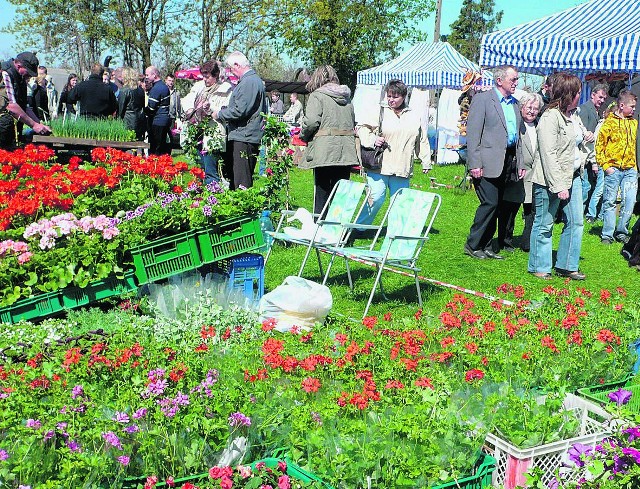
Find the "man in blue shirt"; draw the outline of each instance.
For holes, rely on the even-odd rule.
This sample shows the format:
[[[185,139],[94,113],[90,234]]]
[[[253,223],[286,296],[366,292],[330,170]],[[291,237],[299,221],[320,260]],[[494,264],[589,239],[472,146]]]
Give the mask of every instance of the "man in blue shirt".
[[[518,71],[512,66],[500,66],[493,70],[495,88],[475,95],[472,100],[467,121],[467,164],[480,203],[464,247],[465,254],[477,259],[504,259],[492,249],[492,239],[496,230],[499,207],[502,201],[506,178],[523,178],[525,170],[521,162],[516,161],[516,146],[521,119],[518,103],[513,96],[518,82]]]
[[[152,86],[148,94],[148,103],[146,109],[146,114],[148,118],[149,136],[149,154],[159,155],[171,153],[171,148],[167,141],[170,124],[169,107],[170,109],[170,92],[168,87],[161,79],[159,70],[154,66],[149,66],[145,71],[145,75],[146,81],[150,82]]]

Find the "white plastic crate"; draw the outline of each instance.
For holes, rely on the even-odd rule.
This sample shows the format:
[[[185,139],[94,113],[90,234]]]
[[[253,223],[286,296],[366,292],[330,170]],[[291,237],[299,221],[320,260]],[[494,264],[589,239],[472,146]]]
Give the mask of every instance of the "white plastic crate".
[[[526,449],[519,449],[493,433],[487,435],[483,451],[496,458],[496,469],[493,473],[492,483],[494,487],[513,489],[518,486],[526,487],[525,473],[532,468],[538,467],[544,472],[543,481],[547,487],[559,468],[561,474],[568,473],[574,465],[568,458],[568,451],[574,444],[579,443],[589,446],[594,446],[611,432],[610,422],[611,416],[601,407],[596,404],[568,393],[563,404],[565,409],[573,411],[580,420],[580,430],[579,435],[573,438]]]

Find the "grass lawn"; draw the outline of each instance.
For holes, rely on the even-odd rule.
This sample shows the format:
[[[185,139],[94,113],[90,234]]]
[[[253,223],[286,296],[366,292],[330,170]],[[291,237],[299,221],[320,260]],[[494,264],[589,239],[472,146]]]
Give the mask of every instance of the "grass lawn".
[[[438,192],[442,197],[442,204],[429,240],[423,249],[419,261],[422,276],[493,295],[502,283],[521,284],[528,290],[539,290],[549,284],[559,287],[566,281],[558,276],[550,281],[542,281],[527,273],[528,254],[519,250],[512,253],[503,252],[505,260],[475,260],[463,254],[463,246],[475,213],[478,201],[474,191],[457,188],[465,169],[462,165],[436,166],[429,175],[423,175],[418,166],[411,182],[413,188]],[[601,223],[591,225],[585,222],[580,269],[588,276],[585,281],[568,283],[568,287],[582,287],[598,293],[601,288],[625,287],[633,296],[640,276],[635,268],[630,268],[620,254],[621,244],[607,246],[600,244]],[[375,269],[358,263],[353,263],[352,272],[355,281],[353,293],[349,288],[343,260],[336,259],[328,284],[333,295],[333,312],[356,318],[361,317],[373,283]],[[380,315],[389,312],[402,317],[415,313],[418,307],[415,286],[412,278],[386,272],[382,276],[388,301],[378,292],[369,311],[369,315]],[[266,288],[271,291],[289,275],[296,275],[304,253],[303,247],[285,247],[276,243],[266,268]],[[290,208],[305,207],[312,210],[313,192],[313,173],[309,170],[296,169],[291,172],[291,189]],[[425,311],[436,313],[455,291],[423,282],[423,298]],[[305,278],[321,282],[317,262],[313,255],[309,260],[304,274]],[[453,188],[430,189],[430,177]],[[523,222],[519,214],[515,228],[516,244],[523,227]],[[556,225],[554,229],[554,254],[562,226]],[[384,214],[383,208],[377,218],[378,222]],[[327,262],[329,256],[322,256]]]

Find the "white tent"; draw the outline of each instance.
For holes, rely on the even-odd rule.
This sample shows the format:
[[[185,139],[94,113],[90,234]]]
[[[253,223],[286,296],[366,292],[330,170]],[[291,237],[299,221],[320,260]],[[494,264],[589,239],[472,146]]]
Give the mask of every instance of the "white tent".
[[[457,101],[460,92],[455,92],[463,86],[463,79],[468,70],[481,72],[480,67],[460,54],[448,42],[419,42],[394,59],[379,66],[358,72],[357,79],[358,86],[353,100],[357,121],[371,123],[378,118],[377,103],[381,96],[382,87],[391,79],[399,79],[414,89],[409,102],[413,108],[422,111],[425,128],[428,132],[429,125],[427,121],[432,120],[430,141],[434,144],[436,140],[435,133],[437,129],[437,162],[442,163],[457,163],[459,154],[445,148],[445,144],[455,146],[460,142],[456,123],[459,117]],[[438,115],[435,119],[429,112],[429,100],[425,89],[452,89],[442,92],[445,96],[439,100]],[[480,85],[489,86],[493,84],[492,73],[483,70]],[[417,107],[416,99],[420,98],[421,107]]]
[[[379,66],[358,72],[357,77],[357,83],[365,85],[383,85],[392,79],[400,79],[409,86],[432,89],[447,88],[460,89],[463,84],[463,77],[468,70],[479,72],[480,67],[460,54],[447,42],[419,42],[396,58]],[[482,85],[493,85],[493,79],[490,72],[483,72]]]

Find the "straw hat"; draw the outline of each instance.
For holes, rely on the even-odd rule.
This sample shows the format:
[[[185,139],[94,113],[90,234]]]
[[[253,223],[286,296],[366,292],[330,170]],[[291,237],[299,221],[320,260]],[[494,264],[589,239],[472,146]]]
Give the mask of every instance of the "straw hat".
[[[482,77],[481,73],[471,70],[467,70],[462,80],[463,87],[461,88],[462,92],[466,92],[477,83]]]

